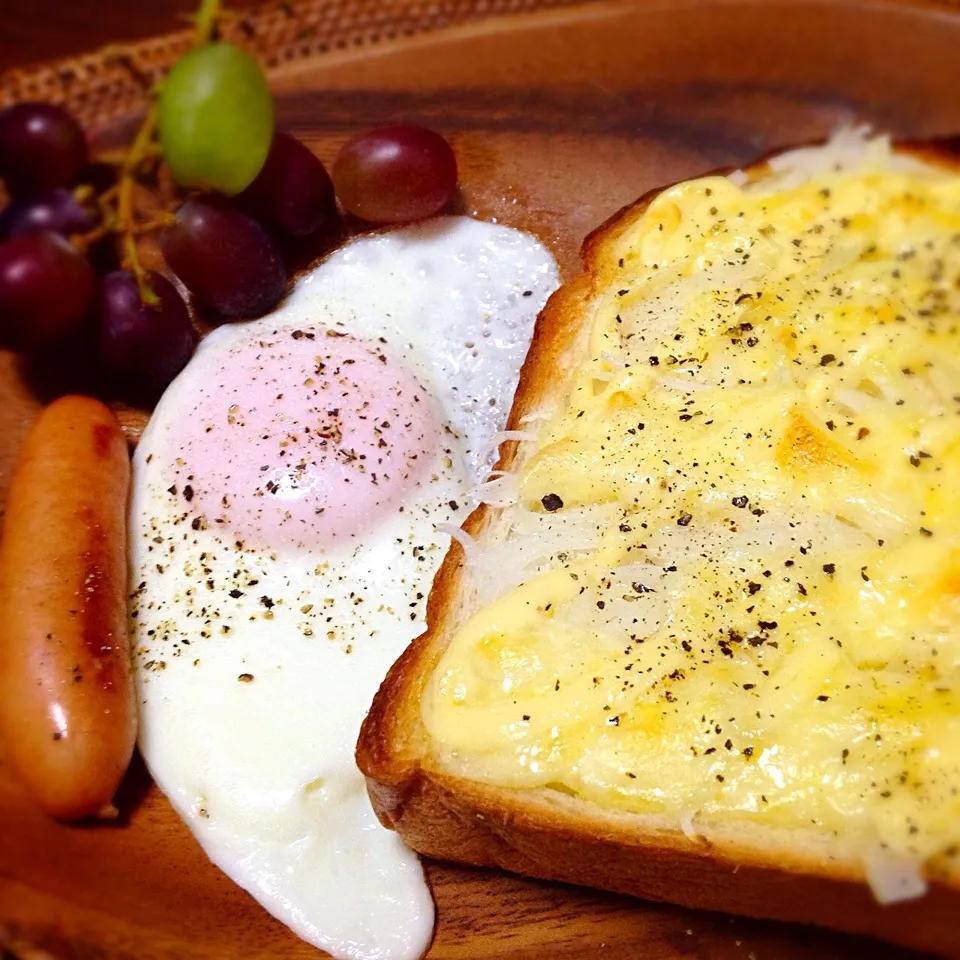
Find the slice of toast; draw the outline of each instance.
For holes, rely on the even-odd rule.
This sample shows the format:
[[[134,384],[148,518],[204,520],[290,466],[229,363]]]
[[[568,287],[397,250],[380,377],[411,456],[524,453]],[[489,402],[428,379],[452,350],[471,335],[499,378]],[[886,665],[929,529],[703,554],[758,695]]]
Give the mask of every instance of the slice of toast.
[[[582,249],[583,271],[554,294],[538,321],[508,423],[509,431],[531,432],[530,439],[506,439],[497,468],[510,476],[525,476],[529,487],[520,486],[519,504],[478,506],[463,526],[470,539],[453,544],[435,580],[428,605],[428,629],[393,666],[377,694],[360,735],[356,754],[378,817],[416,851],[435,858],[502,868],[531,876],[586,885],[688,906],[781,920],[807,922],[876,937],[945,956],[960,956],[960,930],[951,915],[959,904],[960,875],[949,825],[921,859],[911,859],[878,827],[877,841],[864,848],[864,822],[840,818],[830,829],[791,814],[772,818],[745,808],[759,804],[756,790],[741,793],[750,800],[732,813],[719,803],[701,805],[693,815],[676,804],[659,806],[629,793],[635,782],[645,787],[642,761],[625,788],[590,790],[574,778],[539,783],[532,775],[498,776],[509,764],[513,726],[496,727],[503,713],[491,708],[489,732],[482,733],[483,748],[470,757],[469,738],[442,743],[435,735],[437,719],[453,715],[449,710],[431,713],[433,734],[423,718],[436,698],[448,648],[473,617],[489,609],[490,587],[477,588],[475,559],[514,537],[519,510],[536,519],[579,505],[582,495],[562,498],[530,478],[556,421],[568,412],[588,361],[614,378],[623,372],[623,362],[597,349],[596,336],[603,299],[629,293],[618,289],[625,256],[640,255],[646,277],[666,263],[650,264],[651,248],[643,255],[642,238],[649,235],[651,215],[662,221],[669,213],[670,190],[650,193],[616,215],[587,238]],[[892,150],[887,142],[847,134],[824,145],[765,160],[729,176],[736,189],[760,188],[785,193],[836,169],[869,169],[871,176],[920,176],[947,169],[949,156],[935,147],[905,146]],[[816,470],[837,470],[847,485],[870,473],[866,458],[857,459],[871,430],[853,425],[847,435],[830,420],[824,430],[800,429],[783,470],[806,490],[831,487]],[[701,673],[726,669],[730,660],[754,658],[754,639],[731,633],[719,641],[722,654]],[[721,519],[728,525],[749,513],[777,513],[777,501],[736,497]],[[819,351],[806,384],[828,374],[838,363],[835,354]],[[569,558],[554,547],[527,573],[531,578]],[[744,321],[729,335],[738,347],[767,328]],[[732,770],[757,769],[752,745],[725,762]],[[957,819],[947,791],[940,798],[930,824]],[[682,536],[701,521],[696,511],[680,511],[675,522]],[[850,749],[837,750],[829,775],[844,778]],[[945,670],[936,680],[942,695],[953,699],[952,672]],[[755,645],[767,644],[776,622],[763,622]],[[899,249],[906,263],[915,257],[913,233]],[[893,654],[885,666],[857,660],[859,671],[892,669]],[[773,642],[774,675],[785,675],[778,644]],[[685,371],[695,380],[708,368],[705,357]],[[866,532],[870,519],[842,517],[845,524]],[[909,455],[924,468],[935,459],[926,450]],[[960,215],[960,186],[943,187],[959,204],[949,215]],[[504,566],[502,577],[514,584],[526,576]],[[832,579],[835,565],[818,556],[817,565]],[[908,833],[924,835],[927,825],[910,822]],[[830,254],[837,271],[848,268],[839,254]],[[736,287],[737,308],[752,298]],[[886,479],[875,470],[869,482],[881,488]],[[750,583],[746,602],[765,585]],[[860,581],[869,585],[870,569],[860,569]],[[811,787],[829,798],[833,786]],[[940,312],[955,313],[957,305],[952,299]],[[596,547],[581,543],[575,548],[588,555]],[[832,693],[813,698],[826,707]],[[802,203],[790,216],[806,217]],[[699,182],[710,196],[712,179]],[[687,362],[678,349],[677,370]],[[752,276],[765,280],[764,270],[752,270]],[[952,518],[941,533],[952,536]],[[935,541],[926,527],[918,535]],[[960,768],[951,783],[960,788]],[[799,584],[804,599],[812,588]],[[640,524],[643,510],[630,515]],[[682,187],[675,202],[686,202]],[[877,257],[868,244],[866,259]]]

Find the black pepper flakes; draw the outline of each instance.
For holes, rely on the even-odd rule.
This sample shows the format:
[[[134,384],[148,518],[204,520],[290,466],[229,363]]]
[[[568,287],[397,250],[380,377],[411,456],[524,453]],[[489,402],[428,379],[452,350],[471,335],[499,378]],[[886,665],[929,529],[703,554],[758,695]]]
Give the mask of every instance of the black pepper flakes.
[[[554,493],[550,493],[545,495],[541,498],[541,502],[545,510],[549,512],[554,512],[562,508],[564,505],[563,501],[560,496]]]

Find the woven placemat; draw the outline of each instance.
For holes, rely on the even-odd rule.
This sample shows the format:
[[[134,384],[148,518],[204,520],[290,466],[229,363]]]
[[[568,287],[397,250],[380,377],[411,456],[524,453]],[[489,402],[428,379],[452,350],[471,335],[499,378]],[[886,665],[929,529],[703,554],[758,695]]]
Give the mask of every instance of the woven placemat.
[[[220,37],[248,48],[268,70],[279,65],[352,48],[364,47],[491,18],[582,4],[590,0],[274,0],[247,12],[231,13],[221,24]],[[190,45],[192,33],[187,29],[129,44],[120,44],[54,63],[14,69],[0,75],[0,107],[21,100],[40,100],[63,104],[86,126],[95,127],[143,108],[147,92]]]

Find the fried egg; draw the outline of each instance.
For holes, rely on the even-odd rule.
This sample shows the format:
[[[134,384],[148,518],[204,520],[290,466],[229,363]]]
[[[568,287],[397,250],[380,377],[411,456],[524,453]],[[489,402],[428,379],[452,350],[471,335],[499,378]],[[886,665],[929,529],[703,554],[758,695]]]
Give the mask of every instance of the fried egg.
[[[466,218],[445,218],[352,242],[302,279],[280,309],[261,320],[222,326],[209,335],[161,400],[136,450],[131,515],[132,618],[141,720],[140,748],[150,772],[215,864],[303,938],[339,958],[417,957],[426,949],[432,933],[433,905],[416,856],[374,818],[353,754],[361,720],[389,665],[424,627],[425,596],[450,538],[437,528],[460,523],[470,508],[470,491],[490,466],[490,437],[503,426],[536,315],[557,282],[557,268],[548,250],[527,233]]]

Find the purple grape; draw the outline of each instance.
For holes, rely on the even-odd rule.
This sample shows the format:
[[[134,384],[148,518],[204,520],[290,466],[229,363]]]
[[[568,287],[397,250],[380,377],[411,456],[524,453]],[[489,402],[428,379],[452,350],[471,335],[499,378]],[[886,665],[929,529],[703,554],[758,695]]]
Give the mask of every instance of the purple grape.
[[[160,300],[155,306],[142,302],[134,274],[118,269],[102,279],[99,297],[97,344],[102,367],[129,400],[150,403],[156,400],[172,380],[183,368],[194,351],[196,339],[187,308],[175,287],[163,275],[147,274],[147,283]]]
[[[225,317],[252,317],[265,313],[281,299],[286,285],[286,270],[278,248],[260,224],[217,195],[209,194],[189,200],[181,206],[176,215],[176,224],[164,231],[160,240],[161,249],[168,265],[203,306]]]
[[[94,227],[94,217],[74,197],[70,190],[62,187],[55,187],[50,189],[20,196],[12,201],[0,214],[0,239],[15,236],[20,234],[47,230],[68,237],[72,234],[83,234]]]
[[[347,211],[364,220],[381,223],[398,223],[416,220],[437,214],[453,195],[457,182],[457,166],[453,150],[444,138],[430,129],[416,125],[399,125],[378,128],[354,138],[341,147],[333,167],[333,179],[338,197]]]
[[[12,195],[52,187],[70,185],[86,161],[87,147],[82,129],[73,117],[61,107],[46,103],[24,102],[10,106],[0,112],[0,173]]]
[[[95,295],[95,276],[89,262],[63,238],[53,232],[24,233],[0,243],[0,343],[11,348],[31,352],[48,348],[69,338],[80,330],[91,306]]]
[[[333,183],[319,158],[300,141],[288,134],[278,132],[273,139],[269,153],[261,171],[250,186],[235,198],[238,205],[265,225],[279,233],[295,237],[308,236],[335,220],[336,212]]]

